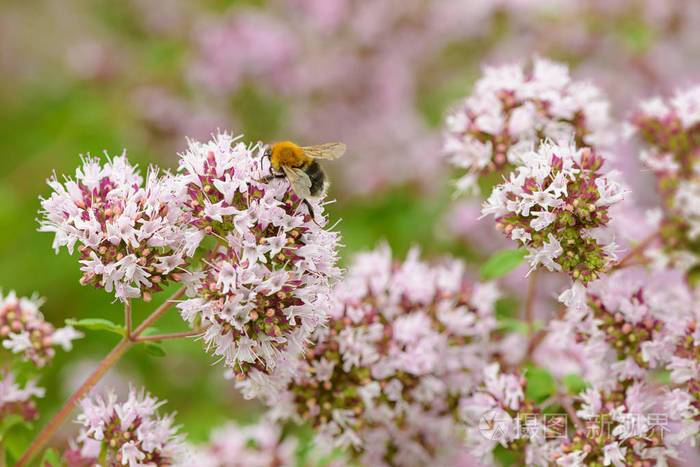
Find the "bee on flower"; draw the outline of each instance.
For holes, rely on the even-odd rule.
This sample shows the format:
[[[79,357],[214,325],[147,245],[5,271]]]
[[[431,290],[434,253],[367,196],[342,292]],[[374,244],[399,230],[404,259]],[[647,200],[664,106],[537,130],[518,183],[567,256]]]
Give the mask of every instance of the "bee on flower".
[[[214,140],[204,143],[191,141],[188,151],[181,155],[179,180],[188,196],[185,204],[193,226],[213,240],[213,247],[203,260],[204,268],[196,274],[190,288],[190,298],[178,305],[183,317],[189,322],[206,328],[203,338],[206,346],[230,368],[248,397],[270,397],[293,376],[293,360],[305,349],[308,338],[325,320],[330,304],[331,283],[340,275],[336,264],[339,235],[327,228],[320,197],[301,198],[293,185],[283,178],[269,178],[271,161],[264,156],[265,150],[261,145],[249,146],[226,134],[220,134]],[[302,201],[306,201],[312,208],[307,211]]]

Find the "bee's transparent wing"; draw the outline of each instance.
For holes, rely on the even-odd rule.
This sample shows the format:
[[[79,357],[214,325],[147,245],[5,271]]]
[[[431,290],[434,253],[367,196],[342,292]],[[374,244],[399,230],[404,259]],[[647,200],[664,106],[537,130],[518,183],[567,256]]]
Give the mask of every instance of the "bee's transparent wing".
[[[330,143],[321,144],[313,146],[302,147],[302,149],[307,156],[316,159],[322,159],[333,160],[341,157],[346,151],[346,145],[341,142],[332,142]]]
[[[300,198],[305,199],[311,196],[310,190],[311,186],[311,181],[307,174],[300,169],[286,166],[282,166],[286,177],[290,183],[294,191]]]

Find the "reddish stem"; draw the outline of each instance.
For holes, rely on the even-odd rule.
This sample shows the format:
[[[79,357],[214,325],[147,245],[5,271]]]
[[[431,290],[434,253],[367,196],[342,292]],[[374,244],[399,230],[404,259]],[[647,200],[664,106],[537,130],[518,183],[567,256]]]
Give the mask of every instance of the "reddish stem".
[[[632,259],[641,254],[656,240],[660,233],[656,232],[646,238],[639,243],[631,250],[612,268],[613,270],[620,269],[626,266],[630,263]]]

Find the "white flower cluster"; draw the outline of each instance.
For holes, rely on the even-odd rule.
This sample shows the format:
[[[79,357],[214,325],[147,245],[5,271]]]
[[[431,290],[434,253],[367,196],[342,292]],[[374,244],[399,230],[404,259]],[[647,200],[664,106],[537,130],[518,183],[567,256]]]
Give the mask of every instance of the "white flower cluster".
[[[580,401],[576,412],[580,425],[570,438],[559,442],[559,446],[551,451],[550,456],[558,466],[601,465],[620,467],[631,465],[668,465],[669,460],[678,458],[678,446],[686,436],[681,432],[667,432],[670,428],[659,415],[668,415],[659,413],[658,398],[654,388],[641,382],[636,382],[627,386],[620,386],[608,391],[590,388],[578,395]]]
[[[165,403],[144,392],[131,388],[126,401],[118,402],[116,395],[111,393],[105,398],[99,396],[83,399],[80,404],[82,412],[78,416],[76,421],[82,426],[74,447],[65,454],[66,458],[75,460],[76,465],[83,465],[77,461],[98,463],[108,465],[127,465],[131,467],[152,466],[161,467],[172,465],[176,461],[185,458],[185,449],[182,435],[177,434],[178,428],[173,426],[173,415],[161,417],[156,411]]]
[[[604,160],[587,148],[578,149],[573,145],[559,145],[544,141],[538,149],[527,152],[509,178],[495,188],[483,206],[482,215],[492,215],[496,218],[497,228],[510,238],[518,241],[528,249],[530,264],[533,270],[540,264],[552,271],[566,271],[573,279],[585,282],[596,279],[616,258],[616,243],[607,240],[603,230],[609,221],[608,208],[624,199],[625,190],[608,175],[600,172]]]
[[[123,301],[138,297],[146,299],[172,281],[186,284],[189,298],[178,305],[184,319],[202,330],[205,343],[236,374],[247,397],[271,396],[292,377],[292,362],[302,352],[311,333],[326,320],[331,284],[340,272],[336,266],[339,235],[323,227],[327,222],[320,199],[305,202],[294,194],[287,179],[270,178],[270,168],[261,145],[248,146],[224,132],[205,144],[190,140],[189,150],[180,155],[179,171],[174,175],[150,169],[145,182],[123,154],[101,165],[97,159],[85,158],[74,179],[61,183],[54,177],[48,182],[55,192],[42,202],[41,230],[55,233],[54,248],[66,246],[71,253],[79,242],[84,283],[103,288]]]
[[[630,134],[635,133],[649,145],[642,150],[641,157],[648,167],[661,176],[668,175],[686,177],[697,172],[698,155],[695,150],[698,143],[693,136],[700,132],[700,86],[695,86],[688,89],[677,91],[673,97],[667,100],[658,96],[643,102],[633,116],[627,129]]]
[[[185,320],[206,327],[204,342],[234,371],[247,397],[272,396],[293,376],[293,360],[302,352],[311,333],[325,321],[328,312],[331,283],[340,274],[336,265],[339,234],[323,229],[314,215],[322,217],[323,209],[319,201],[310,201],[314,212],[309,212],[284,179],[265,180],[270,172],[261,146],[248,146],[225,134],[207,143],[190,142],[189,150],[181,156],[179,179],[188,194],[187,208],[196,227],[214,238],[216,245],[204,259],[205,268],[197,274],[190,288],[191,298],[178,305]]]
[[[82,167],[76,169],[75,180],[67,179],[62,183],[54,176],[48,183],[54,191],[49,198],[42,200],[42,216],[40,231],[55,233],[54,246],[57,252],[64,245],[71,254],[78,242],[83,274],[81,283],[103,288],[123,301],[138,297],[149,298],[151,292],[158,291],[170,280],[179,280],[179,270],[194,253],[203,237],[196,229],[186,227],[180,194],[170,174],[160,175],[156,169],[150,169],[145,184],[136,167],[130,164],[125,155],[109,159],[104,165],[96,158],[84,158]]]
[[[609,144],[611,137],[611,122],[609,114],[609,104],[598,88],[589,83],[572,80],[566,65],[553,62],[540,58],[534,58],[530,71],[520,64],[514,64],[485,68],[483,77],[477,82],[471,95],[447,117],[444,151],[449,161],[457,168],[467,172],[457,183],[459,191],[478,191],[477,184],[478,177],[491,172],[500,171],[510,164],[518,163],[522,156],[543,139],[550,139],[560,144],[567,144],[573,139],[579,147],[599,147]]]

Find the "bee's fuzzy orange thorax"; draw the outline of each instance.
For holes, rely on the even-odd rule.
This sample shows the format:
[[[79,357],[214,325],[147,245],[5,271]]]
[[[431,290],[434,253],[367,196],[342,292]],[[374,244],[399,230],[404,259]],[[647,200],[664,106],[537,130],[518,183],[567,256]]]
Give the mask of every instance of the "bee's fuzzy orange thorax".
[[[310,158],[306,156],[303,149],[296,144],[290,141],[282,141],[272,145],[270,160],[272,167],[278,172],[282,166],[299,167],[308,162]]]

